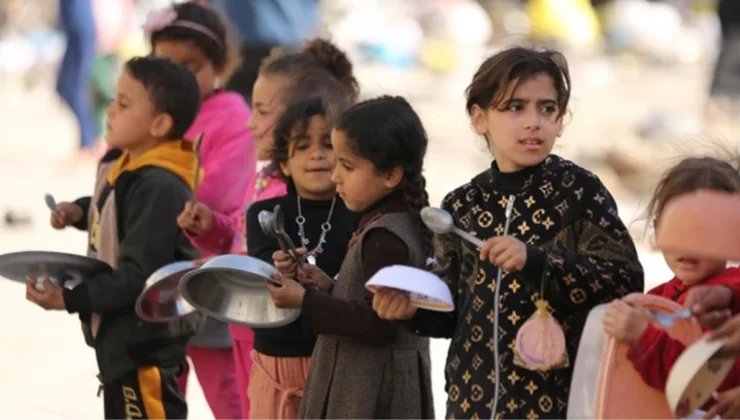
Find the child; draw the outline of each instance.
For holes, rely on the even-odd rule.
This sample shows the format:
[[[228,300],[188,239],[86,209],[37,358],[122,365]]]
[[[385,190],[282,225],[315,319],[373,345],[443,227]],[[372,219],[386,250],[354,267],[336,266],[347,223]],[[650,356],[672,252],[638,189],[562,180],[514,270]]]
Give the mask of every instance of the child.
[[[257,215],[264,210],[272,211],[278,203],[283,210],[285,217],[285,230],[295,243],[303,246],[308,260],[332,277],[338,273],[350,240],[359,220],[359,214],[351,212],[337,196],[330,177],[335,164],[330,137],[331,129],[329,118],[332,108],[345,108],[349,100],[339,95],[328,95],[324,97],[313,95],[289,106],[283,113],[274,130],[272,163],[287,182],[288,195],[252,203],[247,213],[248,253],[271,264],[275,254],[276,266],[294,277],[296,268],[281,251],[276,239],[270,238],[262,232]],[[287,326],[271,329],[254,329],[253,369],[250,376],[248,392],[251,403],[250,419],[297,419],[302,393],[309,369],[310,358],[317,336],[305,331],[300,318]],[[332,79],[329,75],[323,83],[331,85]],[[330,91],[341,92],[341,86]]]
[[[278,307],[301,307],[303,327],[319,336],[311,358],[311,368],[305,389],[300,414],[300,418],[434,418],[430,372],[429,340],[405,331],[393,323],[379,319],[372,310],[365,284],[378,270],[395,264],[424,267],[432,251],[431,235],[422,225],[419,212],[428,202],[422,168],[427,146],[426,133],[416,113],[403,98],[386,96],[357,104],[342,115],[331,137],[337,164],[332,175],[337,191],[349,210],[364,213],[339,272],[336,284],[318,268],[307,265],[298,270],[301,282],[320,286],[305,289],[294,280],[284,276],[282,287],[268,286]]]
[[[303,94],[304,90],[311,88],[309,73],[328,72],[346,89],[347,95],[354,100],[357,96],[357,83],[352,72],[352,66],[344,53],[339,50],[330,42],[320,39],[316,39],[306,43],[299,51],[276,50],[261,63],[260,72],[253,94],[254,110],[249,121],[248,125],[255,138],[255,148],[259,169],[248,182],[246,194],[243,198],[244,207],[256,201],[285,195],[287,190],[284,182],[269,164],[269,151],[272,147],[272,141],[274,125],[285,107]],[[249,328],[236,325],[230,325],[239,389],[246,391],[252,363],[253,331]],[[219,241],[232,242],[235,234],[226,224],[202,224],[202,231]],[[249,409],[248,405],[242,407],[242,418],[248,418]],[[195,206],[196,216],[200,218],[199,210],[202,206]],[[244,232],[243,228],[238,232]]]
[[[193,73],[198,81],[203,103],[197,118],[186,134],[186,138],[193,139],[203,132],[200,148],[201,163],[206,175],[198,190],[196,201],[189,201],[177,219],[179,225],[204,257],[238,251],[243,247],[240,236],[228,241],[205,230],[202,226],[214,224],[236,232],[249,177],[254,174],[256,165],[253,138],[246,125],[251,114],[242,97],[237,93],[221,91],[218,87],[226,81],[239,60],[237,48],[229,43],[226,24],[212,8],[192,2],[185,2],[164,9],[149,15],[145,26],[154,56],[166,58],[184,66]],[[207,401],[216,419],[232,419],[241,417],[241,406],[249,404],[244,392],[239,392],[230,334],[226,323],[208,317],[204,328],[191,340],[188,353]],[[189,372],[187,368],[180,377],[180,388],[185,394]]]
[[[628,357],[645,382],[652,387],[663,391],[671,368],[685,348],[681,342],[672,338],[662,329],[650,323],[650,317],[641,310],[619,300],[615,300],[604,315],[604,331],[618,340],[631,346]],[[660,223],[662,211],[670,201],[680,196],[702,189],[734,193],[740,193],[740,173],[728,163],[709,157],[694,157],[685,159],[666,172],[656,189],[648,206],[648,216],[656,226]],[[727,261],[703,258],[671,252],[663,252],[666,262],[676,277],[647,292],[685,304],[690,289],[701,286],[722,286],[729,291],[737,290],[740,286],[740,268],[727,268]],[[736,363],[733,369],[719,388],[719,392],[740,386],[740,363]],[[713,414],[726,418],[740,418],[740,411],[724,411]],[[735,393],[740,397],[740,388]],[[704,408],[711,408],[711,403]]]
[[[618,216],[615,201],[596,176],[573,163],[550,153],[561,131],[570,95],[570,77],[564,57],[556,52],[513,47],[493,55],[482,63],[467,91],[467,111],[476,132],[485,138],[494,158],[491,167],[445,197],[441,207],[452,215],[455,225],[486,241],[481,250],[451,234],[438,236],[435,270],[448,285],[456,305],[453,313],[437,313],[413,308],[407,294],[381,289],[372,303],[382,319],[411,319],[406,326],[421,335],[452,338],[446,368],[448,400],[447,418],[565,418],[572,370],[556,363],[543,373],[525,362],[514,343],[521,326],[534,315],[543,316],[535,304],[546,304],[564,332],[564,347],[558,358],[574,361],[586,315],[595,306],[643,288],[643,274],[632,240]],[[513,194],[511,232],[505,236],[506,209]],[[499,305],[494,305],[498,270],[502,270]],[[493,324],[500,326],[494,334]]]
[[[113,147],[108,156],[124,151],[111,165],[101,165],[94,194],[86,200],[60,204],[63,208],[52,215],[52,226],[59,228],[74,224],[89,231],[89,255],[110,264],[115,270],[88,279],[72,290],[53,287],[47,280],[43,292],[37,292],[30,282],[27,289],[27,298],[47,309],[65,310],[79,314],[88,343],[95,348],[104,398],[105,418],[187,418],[187,404],[177,385],[177,376],[184,366],[187,343],[202,324],[200,314],[193,314],[180,320],[162,324],[142,322],[134,312],[135,303],[148,277],[160,267],[177,261],[197,258],[197,251],[174,221],[189,198],[195,181],[196,159],[191,142],[180,140],[196,117],[201,101],[195,77],[185,68],[160,58],[140,57],[128,61],[118,81],[116,99],[108,108],[107,142]]]

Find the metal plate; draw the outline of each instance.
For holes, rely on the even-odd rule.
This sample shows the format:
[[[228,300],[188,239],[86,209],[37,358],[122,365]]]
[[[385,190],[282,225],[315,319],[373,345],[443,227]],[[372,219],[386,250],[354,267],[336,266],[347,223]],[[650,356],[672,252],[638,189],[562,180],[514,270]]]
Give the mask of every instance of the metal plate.
[[[55,284],[59,286],[70,286],[70,284],[78,284],[85,279],[98,274],[112,271],[112,267],[102,261],[79,255],[45,251],[25,251],[0,255],[0,276],[18,282],[26,283],[29,278],[35,279],[48,278]]]
[[[265,284],[270,280],[270,275],[277,271],[274,267],[256,258],[239,255],[223,255],[209,260],[200,268],[187,273],[180,282],[180,290],[183,297],[193,306],[211,317],[228,323],[242,325],[255,328],[274,328],[290,324],[300,316],[300,309],[282,309],[275,306]]]
[[[180,294],[179,283],[183,275],[193,270],[195,266],[192,261],[182,261],[166,265],[153,273],[147,280],[144,287],[136,303],[136,313],[142,319],[149,322],[162,323],[173,321],[194,312],[196,309],[187,302]]]

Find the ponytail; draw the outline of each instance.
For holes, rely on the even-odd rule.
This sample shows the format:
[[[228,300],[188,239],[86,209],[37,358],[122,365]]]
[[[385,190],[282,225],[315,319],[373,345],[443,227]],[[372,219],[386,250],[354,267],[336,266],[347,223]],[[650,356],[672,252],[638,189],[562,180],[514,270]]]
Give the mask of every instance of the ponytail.
[[[429,206],[429,197],[426,188],[426,182],[425,178],[420,171],[412,173],[407,173],[402,182],[401,187],[407,204],[411,213],[416,221],[422,240],[422,249],[424,253],[425,261],[429,258],[434,257],[434,246],[432,233],[422,221],[420,213],[423,208]]]

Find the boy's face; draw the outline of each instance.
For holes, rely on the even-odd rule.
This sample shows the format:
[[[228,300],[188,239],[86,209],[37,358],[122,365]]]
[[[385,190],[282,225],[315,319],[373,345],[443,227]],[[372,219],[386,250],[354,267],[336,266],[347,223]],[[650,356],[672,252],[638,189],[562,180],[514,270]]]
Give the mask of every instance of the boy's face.
[[[166,137],[171,127],[171,120],[168,115],[157,112],[150,100],[148,93],[144,86],[130,75],[128,71],[124,71],[119,78],[116,87],[116,96],[113,102],[107,107],[106,142],[115,148],[128,149],[134,148],[153,139]]]

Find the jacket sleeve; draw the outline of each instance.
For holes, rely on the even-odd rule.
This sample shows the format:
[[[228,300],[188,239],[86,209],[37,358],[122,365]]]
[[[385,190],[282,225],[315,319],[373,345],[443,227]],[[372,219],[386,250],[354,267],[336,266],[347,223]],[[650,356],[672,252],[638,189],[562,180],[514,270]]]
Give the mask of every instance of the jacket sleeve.
[[[175,252],[182,239],[182,233],[176,222],[177,216],[190,196],[186,187],[178,181],[174,181],[168,178],[143,176],[130,186],[123,206],[118,207],[125,209],[123,224],[125,235],[120,244],[118,266],[113,272],[99,275],[88,279],[72,290],[64,289],[64,300],[68,313],[87,312],[103,313],[132,307],[141,291],[148,277],[159,268],[175,261]]]
[[[557,235],[554,244],[543,248],[528,245],[526,266],[518,275],[535,290],[540,290],[545,285],[545,296],[556,309],[574,310],[586,310],[634,292],[643,292],[644,276],[633,240],[618,215],[616,202],[596,176],[585,175],[581,187],[576,189],[568,205],[580,208],[577,221]]]
[[[252,205],[247,212],[247,231],[250,232],[247,238],[247,251],[248,255],[259,259],[273,265],[274,262],[272,257],[273,253],[279,249],[279,245],[276,239],[268,237],[263,231],[259,223],[258,214],[264,207]]]
[[[204,251],[214,254],[225,254],[231,251],[234,237],[237,232],[249,180],[256,169],[256,161],[252,134],[243,120],[244,115],[240,113],[239,118],[235,117],[225,122],[218,134],[220,137],[208,143],[213,146],[203,156],[203,168],[206,174],[198,193],[197,200],[209,206],[213,212],[213,225],[209,230],[198,235],[186,232],[193,245]],[[214,211],[217,206],[222,211]]]
[[[89,210],[91,202],[91,196],[84,196],[86,197],[81,197],[74,201],[74,203],[80,206],[83,211],[83,215],[79,222],[73,224],[72,226],[79,230],[84,231],[88,231],[88,218]]]
[[[368,343],[382,345],[391,341],[395,336],[398,326],[393,322],[380,319],[372,308],[373,293],[365,291],[364,299],[347,301],[307,287],[302,307],[302,316],[305,329],[317,335],[321,334],[338,335]],[[406,244],[394,234],[385,229],[378,228],[367,232],[363,238],[362,251],[363,279],[365,283],[381,268],[396,264],[409,265],[409,253]]]
[[[636,370],[640,375],[646,384],[657,390],[664,391],[668,376],[671,369],[681,353],[685,350],[685,346],[679,341],[670,337],[666,331],[649,324],[641,336],[631,347],[627,355]]]
[[[458,237],[452,234],[435,235],[435,260],[433,272],[443,280],[450,290],[456,308],[449,313],[419,309],[412,319],[402,323],[406,328],[418,335],[440,338],[452,338],[457,324],[458,308],[462,303],[458,291],[458,284],[462,276],[461,267],[461,244]],[[453,203],[457,200],[453,194],[449,194],[442,202],[443,209],[454,215]]]

